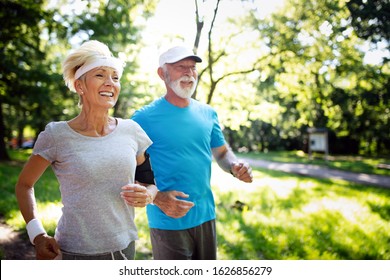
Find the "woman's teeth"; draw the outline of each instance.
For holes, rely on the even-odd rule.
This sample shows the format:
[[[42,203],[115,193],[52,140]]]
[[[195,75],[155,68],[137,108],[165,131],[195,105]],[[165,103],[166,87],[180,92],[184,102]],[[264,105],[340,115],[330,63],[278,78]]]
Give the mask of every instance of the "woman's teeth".
[[[113,95],[113,93],[111,92],[100,92],[100,95],[103,96],[112,97]]]

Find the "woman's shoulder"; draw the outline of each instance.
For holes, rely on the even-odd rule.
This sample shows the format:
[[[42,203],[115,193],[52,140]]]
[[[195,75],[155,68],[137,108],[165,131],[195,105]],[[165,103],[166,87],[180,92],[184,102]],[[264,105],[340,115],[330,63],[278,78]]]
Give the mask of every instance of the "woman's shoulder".
[[[39,133],[38,138],[36,142],[34,147],[35,151],[38,151],[54,145],[59,140],[63,141],[65,133],[64,132],[66,129],[67,123],[64,121],[54,121],[46,124],[45,129]]]
[[[45,130],[46,131],[50,132],[54,131],[56,132],[61,131],[65,129],[66,129],[67,123],[66,121],[53,121],[51,122],[50,122],[46,125]]]
[[[131,119],[116,118],[118,121],[118,125],[122,126],[123,127],[132,128],[132,129],[140,127],[138,123]]]

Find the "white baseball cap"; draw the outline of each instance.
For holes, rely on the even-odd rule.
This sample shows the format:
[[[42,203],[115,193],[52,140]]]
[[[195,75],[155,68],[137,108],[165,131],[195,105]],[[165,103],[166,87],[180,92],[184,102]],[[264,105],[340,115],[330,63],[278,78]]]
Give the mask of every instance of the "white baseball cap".
[[[177,46],[167,50],[167,51],[161,54],[159,60],[159,65],[161,68],[164,64],[169,63],[173,63],[177,62],[186,58],[191,58],[195,60],[197,62],[202,62],[202,59],[198,56],[194,54],[192,50],[184,46]]]

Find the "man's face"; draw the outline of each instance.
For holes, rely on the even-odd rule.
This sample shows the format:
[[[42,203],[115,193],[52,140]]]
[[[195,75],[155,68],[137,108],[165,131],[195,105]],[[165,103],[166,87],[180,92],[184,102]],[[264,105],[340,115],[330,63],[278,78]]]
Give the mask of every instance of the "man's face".
[[[167,70],[165,74],[166,81],[169,87],[180,97],[185,99],[190,98],[193,94],[196,88],[197,84],[197,78],[198,74],[196,68],[196,62],[191,59],[184,59],[172,64],[167,64]]]

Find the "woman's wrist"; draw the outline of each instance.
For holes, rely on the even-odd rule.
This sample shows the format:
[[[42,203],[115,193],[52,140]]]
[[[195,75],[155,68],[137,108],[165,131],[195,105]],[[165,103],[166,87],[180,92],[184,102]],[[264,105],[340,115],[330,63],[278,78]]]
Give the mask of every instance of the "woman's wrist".
[[[37,236],[41,235],[46,234],[46,232],[40,220],[39,220],[35,218],[31,220],[30,220],[26,226],[27,231],[30,241],[33,245],[35,245],[34,240]]]
[[[158,192],[158,190],[156,186],[154,185],[149,185],[147,189],[148,197],[149,199],[149,203],[147,204],[153,204]]]

